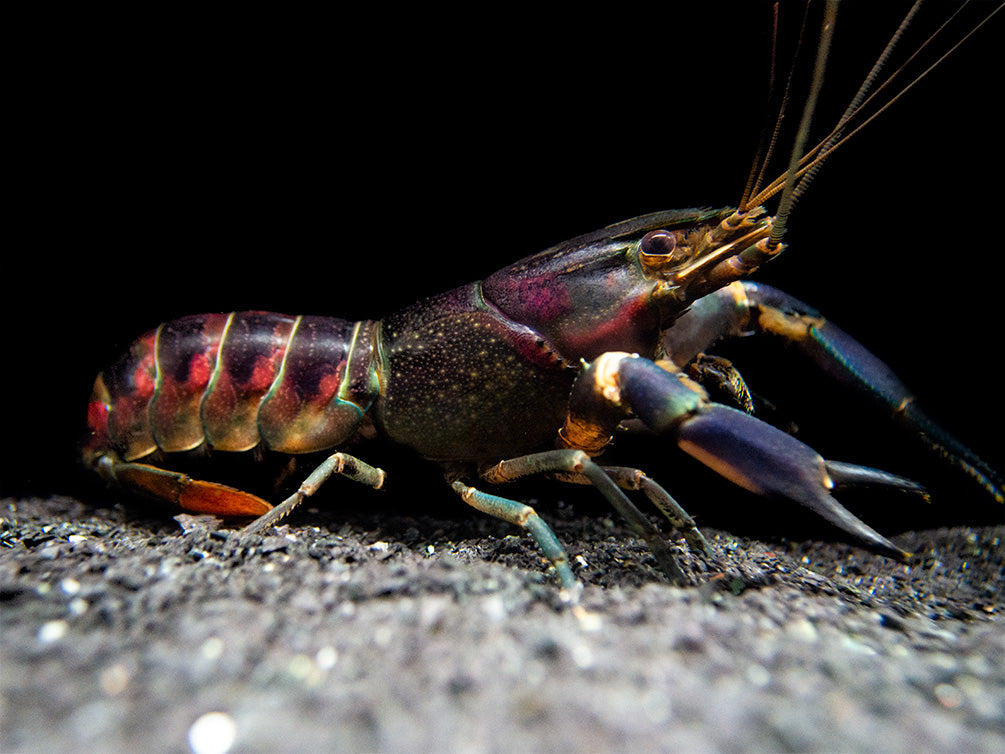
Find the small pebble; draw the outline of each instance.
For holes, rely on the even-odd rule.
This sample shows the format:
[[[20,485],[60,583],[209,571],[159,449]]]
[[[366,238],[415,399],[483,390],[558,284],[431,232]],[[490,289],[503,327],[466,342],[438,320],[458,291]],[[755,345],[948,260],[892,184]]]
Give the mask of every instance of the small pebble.
[[[64,620],[54,620],[47,622],[40,627],[38,634],[38,638],[40,642],[48,644],[59,640],[67,633],[68,627],[68,623]]]
[[[189,729],[188,734],[189,746],[194,754],[224,754],[230,750],[236,738],[237,727],[233,719],[227,714],[223,712],[209,712],[197,719]]]

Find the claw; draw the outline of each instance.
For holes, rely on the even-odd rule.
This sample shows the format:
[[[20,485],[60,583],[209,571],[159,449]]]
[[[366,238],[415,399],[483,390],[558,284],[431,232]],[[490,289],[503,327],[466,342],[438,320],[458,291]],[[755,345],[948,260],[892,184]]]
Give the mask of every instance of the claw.
[[[742,285],[743,297],[757,312],[755,327],[759,331],[783,337],[813,359],[822,370],[837,380],[869,395],[890,411],[892,416],[940,458],[977,484],[999,503],[1005,502],[1005,480],[981,458],[929,418],[918,405],[913,395],[890,368],[861,344],[806,304],[781,291],[768,286],[747,282]]]
[[[841,529],[885,554],[904,559],[910,555],[867,525],[842,506],[830,493],[836,484],[823,458],[811,448],[791,436],[740,411],[713,404],[681,424],[678,430],[678,444],[686,452],[740,486],[763,496],[785,498],[802,504]],[[903,487],[900,477],[883,473],[843,464],[836,464],[843,482],[851,476],[850,468],[860,469],[859,477],[868,477],[871,481]],[[903,479],[912,490],[918,486]]]
[[[613,413],[631,413],[654,431],[674,437],[683,450],[733,482],[757,494],[796,501],[878,551],[902,559],[910,556],[848,511],[830,494],[837,482],[843,484],[853,481],[888,485],[919,492],[917,484],[892,474],[834,462],[829,465],[817,452],[790,435],[743,412],[708,401],[704,391],[679,374],[642,358],[611,352],[601,357],[584,372],[572,395],[577,411],[585,411],[595,424],[587,439],[609,433]],[[570,411],[571,424],[577,426],[591,425],[578,414]]]
[[[931,502],[928,490],[922,485],[910,479],[878,469],[847,463],[829,460],[825,460],[825,469],[836,487],[867,486],[888,486],[909,493],[916,494],[922,497],[926,503]]]

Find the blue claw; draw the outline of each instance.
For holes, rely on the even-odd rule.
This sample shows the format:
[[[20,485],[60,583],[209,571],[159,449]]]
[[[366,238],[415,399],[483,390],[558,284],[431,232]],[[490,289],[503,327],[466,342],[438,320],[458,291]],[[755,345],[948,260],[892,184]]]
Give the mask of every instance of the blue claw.
[[[783,498],[800,503],[848,533],[885,554],[903,559],[909,555],[849,512],[830,493],[836,485],[831,470],[836,471],[840,484],[854,479],[891,485],[914,491],[921,489],[914,483],[896,476],[843,464],[829,465],[816,451],[788,434],[743,412],[707,401],[696,388],[678,373],[670,372],[645,359],[625,357],[621,359],[617,369],[620,405],[629,406],[636,417],[656,432],[672,435],[683,450],[736,484],[763,496]]]

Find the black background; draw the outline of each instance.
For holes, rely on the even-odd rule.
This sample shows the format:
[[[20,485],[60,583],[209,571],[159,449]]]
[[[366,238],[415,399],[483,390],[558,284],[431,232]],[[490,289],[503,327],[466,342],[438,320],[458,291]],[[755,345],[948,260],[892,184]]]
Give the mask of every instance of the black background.
[[[655,209],[736,203],[756,144],[766,92],[771,5],[739,2],[660,10],[621,7],[557,18],[502,6],[469,16],[425,9],[360,17],[243,11],[232,16],[58,17],[26,21],[12,119],[17,128],[12,233],[6,245],[5,297],[3,494],[80,492],[75,450],[93,377],[141,332],[188,312],[257,309],[375,319],[417,299],[484,276],[507,263],[579,233]],[[788,253],[757,276],[811,302],[886,359],[917,392],[935,417],[1002,469],[1000,348],[1001,150],[996,71],[1002,26],[997,20],[829,162],[792,219]],[[735,358],[758,392],[793,402],[805,438],[832,456],[884,466],[941,484],[926,456],[904,450],[873,413],[857,413],[782,351],[743,343]],[[816,131],[837,117],[908,5],[844,2]],[[925,10],[901,50],[911,49],[956,6],[936,2]],[[790,45],[800,9],[785,3],[783,42]]]

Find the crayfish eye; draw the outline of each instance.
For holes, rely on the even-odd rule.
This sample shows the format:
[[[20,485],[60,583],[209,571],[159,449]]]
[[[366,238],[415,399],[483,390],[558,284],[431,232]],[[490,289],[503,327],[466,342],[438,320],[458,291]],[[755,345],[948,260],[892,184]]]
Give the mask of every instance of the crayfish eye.
[[[677,236],[669,231],[660,229],[648,232],[640,241],[639,251],[642,261],[648,266],[659,267],[669,264],[676,264],[686,259],[688,255],[687,250],[682,248],[677,248]]]
[[[676,236],[665,230],[655,230],[648,233],[641,239],[640,248],[643,253],[649,255],[668,255],[672,253],[676,246]]]

